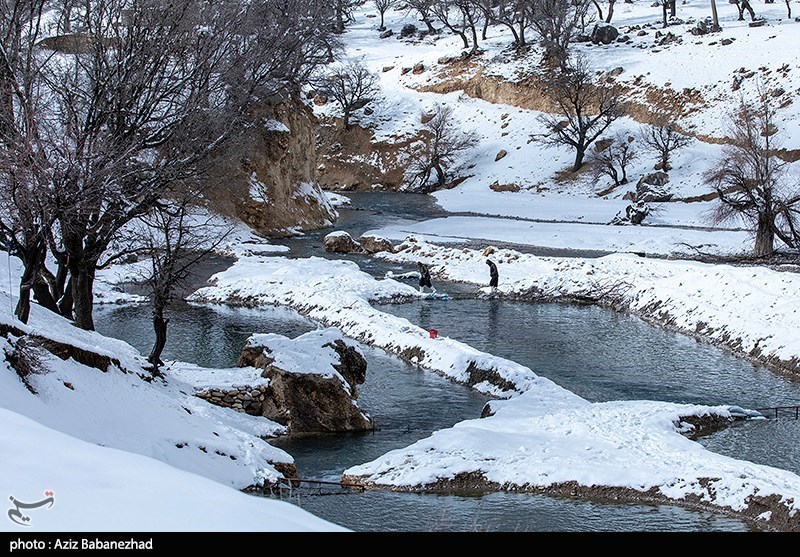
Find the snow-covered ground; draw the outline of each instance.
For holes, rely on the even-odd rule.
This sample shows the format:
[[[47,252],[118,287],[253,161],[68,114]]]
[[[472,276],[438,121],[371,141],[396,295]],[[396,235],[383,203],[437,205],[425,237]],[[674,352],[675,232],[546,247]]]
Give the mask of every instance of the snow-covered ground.
[[[652,259],[632,254],[614,254],[594,259],[537,257],[512,250],[491,248],[495,251],[488,256],[497,266],[499,273],[498,295],[551,299],[564,298],[586,298],[637,314],[648,320],[726,347],[743,356],[750,356],[764,363],[779,365],[796,372],[800,357],[800,275],[789,268],[785,271],[760,267],[719,265],[677,260]],[[432,274],[442,279],[477,284],[485,295],[491,294],[484,250],[455,249],[418,241],[412,238],[398,246],[398,253],[392,254],[385,252],[378,255],[388,260],[412,264],[419,261],[429,264]]]
[[[274,465],[292,465],[294,457],[264,440],[284,432],[285,427],[261,417],[255,417],[214,406],[193,395],[194,385],[181,377],[212,383],[222,377],[229,383],[245,383],[258,374],[250,368],[223,370],[202,369],[190,363],[172,362],[165,371],[166,379],[152,379],[143,368],[146,359],[127,343],[81,329],[33,303],[29,323],[24,325],[12,317],[14,299],[9,294],[8,283],[1,281],[0,292],[0,328],[10,331],[0,339],[3,358],[0,364],[0,439],[4,448],[0,468],[4,493],[29,504],[43,499],[43,490],[55,490],[56,505],[51,509],[28,512],[34,531],[84,531],[335,530],[340,528],[284,503],[243,494],[239,490],[283,477]],[[113,362],[106,368],[92,366],[93,355],[82,364],[76,355],[63,360],[36,345],[36,341],[16,342],[19,332],[81,349]],[[19,263],[0,252],[0,269],[3,277],[19,277]],[[26,376],[28,387],[9,365],[8,358],[30,363],[33,371]],[[19,526],[3,519],[0,530],[18,531]]]
[[[567,404],[552,400],[533,389],[501,404],[493,416],[461,422],[404,448],[392,451],[368,463],[349,468],[343,473],[349,482],[358,479],[366,483],[396,489],[422,489],[451,481],[459,485],[459,476],[473,477],[471,485],[479,484],[478,477],[503,489],[515,491],[546,489],[556,486],[577,484],[576,492],[607,486],[677,500],[696,498],[704,504],[745,512],[752,503],[751,497],[778,497],[782,514],[795,515],[800,509],[800,476],[783,470],[749,463],[713,453],[680,434],[680,421],[683,416],[726,415],[727,409],[695,407],[648,401],[621,401],[602,403],[569,400]],[[773,518],[772,512],[766,511],[757,518],[766,523]]]
[[[340,527],[287,502],[248,495],[207,478],[166,464],[158,457],[153,458],[83,440],[43,424],[20,413],[0,407],[0,442],[3,448],[3,457],[0,463],[0,488],[5,496],[31,505],[51,497],[54,503],[31,509],[19,508],[20,514],[15,522],[11,519],[0,520],[0,531],[28,535],[38,532],[300,532],[346,531]],[[7,502],[9,512],[17,507]],[[95,416],[106,419],[99,409]]]

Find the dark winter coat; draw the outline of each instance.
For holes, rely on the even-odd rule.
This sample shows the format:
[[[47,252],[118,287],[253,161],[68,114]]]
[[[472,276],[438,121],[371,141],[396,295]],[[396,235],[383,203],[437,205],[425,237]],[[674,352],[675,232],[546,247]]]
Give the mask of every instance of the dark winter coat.
[[[430,273],[428,267],[422,263],[418,264],[420,275],[419,286],[424,287],[430,287],[432,286]]]
[[[496,266],[492,261],[487,259],[485,263],[489,266],[490,272],[490,287],[497,287],[498,285],[499,277],[498,270]]]

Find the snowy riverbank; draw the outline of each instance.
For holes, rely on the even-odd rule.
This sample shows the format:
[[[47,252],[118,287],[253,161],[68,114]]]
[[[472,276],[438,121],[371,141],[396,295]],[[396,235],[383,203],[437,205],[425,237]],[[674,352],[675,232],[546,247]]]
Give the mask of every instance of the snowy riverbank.
[[[498,265],[500,276],[498,295],[534,299],[582,299],[611,306],[637,315],[647,320],[724,347],[740,355],[783,370],[800,374],[800,275],[759,266],[714,265],[688,261],[643,258],[632,254],[615,254],[595,259],[537,257],[502,248],[488,256]],[[441,279],[483,285],[488,284],[488,271],[482,250],[455,249],[418,241],[413,238],[399,245],[397,254],[382,253],[378,255],[390,261],[412,264],[421,260],[429,265],[433,274]],[[489,295],[488,286],[481,291]]]
[[[497,489],[568,492],[570,488],[592,498],[600,493],[628,500],[667,500],[683,504],[713,507],[754,518],[764,529],[798,529],[796,501],[800,501],[800,479],[793,473],[713,454],[682,435],[691,431],[691,417],[723,420],[759,414],[729,406],[712,407],[641,401],[590,403],[516,363],[479,352],[451,338],[432,339],[409,321],[380,312],[369,301],[419,296],[414,288],[389,279],[377,280],[362,272],[352,262],[317,258],[297,259],[244,257],[229,269],[212,277],[213,285],[195,292],[194,301],[252,306],[277,304],[289,307],[326,326],[336,326],[353,338],[380,347],[482,391],[503,397],[489,404],[495,416],[463,422],[407,447],[346,471],[346,479],[373,487],[408,490]],[[586,260],[550,260],[506,252],[498,254],[504,290],[533,288],[537,278],[564,294],[578,295],[591,285],[618,277]],[[426,261],[436,270],[446,269],[448,279],[481,281],[486,271],[481,253],[411,242],[421,247],[413,252],[409,245],[396,255],[382,255],[399,262]],[[647,259],[617,255],[609,258],[624,275],[648,285],[645,278],[665,280],[672,275],[667,267],[654,271]],[[486,382],[469,381],[477,363]],[[645,264],[637,275],[626,268],[639,260]],[[570,272],[586,279],[569,287]],[[520,282],[529,277],[534,283],[510,282],[511,272]],[[643,301],[647,288],[637,297]]]

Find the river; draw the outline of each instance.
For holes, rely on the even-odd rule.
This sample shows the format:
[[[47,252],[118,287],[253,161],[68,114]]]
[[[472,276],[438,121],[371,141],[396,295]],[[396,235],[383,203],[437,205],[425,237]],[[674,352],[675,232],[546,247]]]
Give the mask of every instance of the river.
[[[495,355],[512,359],[591,401],[648,399],[701,404],[736,404],[748,408],[793,404],[800,402],[800,382],[748,362],[718,348],[652,326],[634,317],[593,306],[478,299],[474,295],[475,287],[458,283],[439,286],[457,296],[449,302],[427,300],[381,306],[386,311]],[[358,491],[325,484],[275,494],[331,521],[357,531],[482,531],[575,532],[584,531],[735,532],[749,529],[743,520],[717,513],[684,509],[674,505],[612,504],[528,494],[500,493],[467,496]],[[336,482],[345,468],[374,459],[465,419],[477,418],[488,398],[467,388],[410,365],[373,347],[362,347],[368,364],[367,380],[360,388],[359,405],[372,415],[377,429],[371,433],[270,440],[293,455],[301,478]],[[178,304],[171,316],[169,340],[163,357],[195,362],[208,367],[233,367],[246,338],[252,333],[273,332],[294,337],[317,326],[286,308],[243,309]],[[800,449],[797,444],[800,420],[782,419],[745,422],[700,440],[704,446],[719,453],[800,472]],[[346,230],[355,236],[380,226],[415,221],[444,215],[429,196],[372,192],[352,195],[352,208],[342,207],[335,230]],[[124,339],[147,354],[151,345],[150,312],[146,306],[98,306],[94,314],[98,332]],[[291,248],[289,256],[348,257],[377,277],[410,269],[360,255],[345,256],[323,252],[323,239],[328,229],[282,242]]]

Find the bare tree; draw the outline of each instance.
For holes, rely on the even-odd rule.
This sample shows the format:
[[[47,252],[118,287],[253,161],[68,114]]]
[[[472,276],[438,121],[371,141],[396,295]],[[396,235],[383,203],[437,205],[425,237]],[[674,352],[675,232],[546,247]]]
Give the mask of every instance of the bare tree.
[[[486,5],[488,17],[494,22],[505,26],[510,30],[514,39],[513,45],[516,50],[524,49],[527,45],[526,34],[526,30],[529,26],[529,21],[531,14],[531,0],[484,0],[483,4]]]
[[[350,129],[351,119],[354,112],[363,108],[373,101],[375,97],[379,92],[378,77],[361,63],[355,60],[339,66],[325,74],[321,78],[317,78],[312,81],[318,92],[332,100],[339,108],[342,114],[344,129]]]
[[[679,133],[676,125],[665,116],[657,117],[655,125],[642,127],[639,134],[640,139],[649,150],[657,155],[659,161],[653,166],[657,170],[661,170],[667,172],[671,169],[670,160],[671,155],[676,151],[689,145],[692,141],[691,137]]]
[[[731,145],[725,147],[723,155],[709,171],[705,180],[714,187],[720,199],[714,217],[716,222],[725,222],[732,219],[741,219],[752,226],[755,238],[753,254],[757,257],[770,256],[774,251],[774,241],[776,236],[788,246],[794,248],[800,247],[800,237],[797,227],[800,199],[797,183],[790,186],[786,171],[787,165],[776,154],[780,147],[776,137],[775,113],[767,95],[763,95],[753,107],[742,100],[738,108],[731,116]]]
[[[380,15],[380,25],[378,29],[381,31],[385,30],[385,24],[384,20],[386,12],[395,4],[396,0],[373,0],[374,4]]]
[[[437,29],[432,25],[433,17],[432,10],[433,6],[436,2],[436,0],[406,0],[405,5],[409,10],[417,12],[421,20],[426,25],[428,34],[433,34],[437,33]]]
[[[146,286],[153,310],[154,344],[148,358],[151,371],[156,375],[163,364],[161,356],[166,345],[169,319],[165,316],[167,311],[175,300],[178,289],[184,285],[194,266],[210,253],[219,247],[232,231],[233,227],[197,208],[196,192],[190,191],[170,199],[163,199],[155,204],[151,212],[141,218],[130,230],[136,249],[146,257],[149,263],[141,282]]]
[[[594,5],[598,11],[598,16],[600,20],[604,20],[605,22],[610,24],[612,20],[614,11],[614,6],[617,0],[608,0],[608,11],[607,16],[604,17],[602,8],[596,0],[591,0]],[[670,0],[674,4],[675,0]]]
[[[531,0],[529,24],[539,37],[543,49],[542,62],[549,67],[563,67],[567,63],[569,52],[569,47],[584,22],[589,5],[591,0],[576,0],[572,1],[560,0]]]
[[[27,322],[30,310],[30,296],[32,291],[40,304],[53,310],[58,310],[45,278],[46,268],[47,242],[56,217],[47,184],[52,174],[46,159],[42,154],[41,123],[37,118],[47,100],[40,93],[36,85],[40,62],[36,45],[44,33],[43,24],[46,5],[45,0],[0,0],[0,67],[0,241],[11,255],[19,258],[23,266],[15,315],[23,322]]]
[[[738,11],[738,20],[743,22],[744,18],[744,12],[747,11],[752,21],[754,21],[756,16],[754,10],[750,4],[748,0],[737,0],[736,3]]]
[[[427,192],[437,187],[445,186],[459,157],[465,152],[475,147],[479,140],[478,135],[473,131],[465,132],[458,127],[453,115],[453,107],[442,105],[437,105],[432,116],[423,114],[422,142],[410,150],[410,160],[407,170],[410,185],[423,192]],[[435,181],[431,182],[431,176],[435,173]]]
[[[590,160],[593,164],[599,176],[601,174],[609,176],[613,180],[615,187],[628,183],[627,174],[627,167],[639,157],[633,146],[635,139],[634,137],[626,134],[618,134],[613,138],[608,140],[602,144],[602,148],[599,148],[600,140],[595,143],[596,149],[590,154]]]
[[[575,159],[572,170],[576,171],[581,168],[588,148],[613,122],[624,114],[616,93],[610,87],[599,85],[594,81],[592,73],[585,59],[580,57],[573,63],[568,63],[564,71],[552,70],[548,79],[547,92],[550,100],[555,106],[555,112],[540,117],[540,121],[545,125],[549,133],[544,139],[546,143],[569,146],[575,149]]]
[[[3,186],[16,188],[7,222],[34,221],[24,215],[30,195],[22,195],[19,163],[27,165],[25,182],[47,192],[48,213],[35,216],[60,266],[57,279],[70,275],[58,307],[82,328],[92,329],[93,282],[96,270],[120,255],[107,251],[119,232],[130,221],[148,212],[157,198],[175,184],[201,176],[214,153],[248,123],[248,112],[253,104],[293,90],[315,66],[326,61],[333,41],[326,29],[330,21],[330,7],[319,0],[299,0],[291,4],[274,1],[260,3],[238,2],[208,4],[194,0],[176,0],[166,5],[156,0],[88,0],[70,5],[70,26],[81,30],[75,49],[57,54],[36,48],[31,56],[3,44],[0,74],[6,143],[11,145],[4,165]],[[24,20],[26,37],[36,37],[43,32],[41,12],[30,12],[31,1],[13,0],[14,13],[33,13]],[[3,34],[16,45],[21,34],[4,25]],[[41,261],[39,237],[28,236],[37,249],[29,261]],[[35,270],[25,279],[38,285],[46,270]]]
[[[438,0],[432,4],[431,13],[449,30],[460,37],[465,49],[469,49],[468,56],[474,55],[478,48],[478,38],[477,27],[483,12],[480,4],[472,0]],[[470,38],[472,46],[470,48]]]

